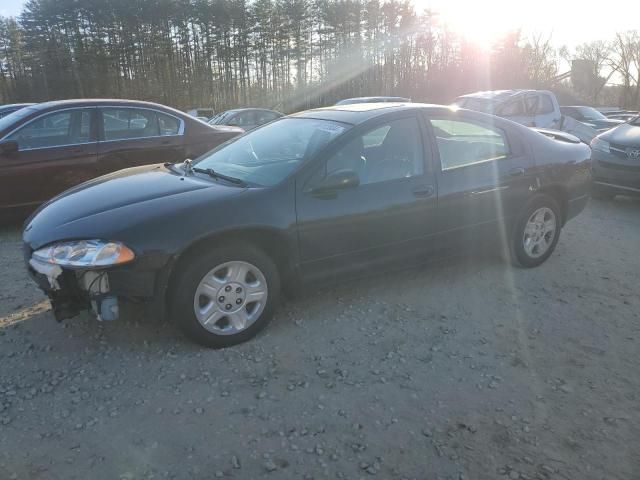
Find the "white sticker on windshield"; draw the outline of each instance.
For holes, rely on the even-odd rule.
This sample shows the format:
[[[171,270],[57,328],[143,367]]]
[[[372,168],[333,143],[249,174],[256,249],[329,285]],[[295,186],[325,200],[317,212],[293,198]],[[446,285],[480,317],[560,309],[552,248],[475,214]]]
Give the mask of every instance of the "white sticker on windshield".
[[[330,124],[326,124],[319,127],[318,130],[323,131],[328,133],[337,134],[342,133],[345,129],[346,128],[339,125]]]

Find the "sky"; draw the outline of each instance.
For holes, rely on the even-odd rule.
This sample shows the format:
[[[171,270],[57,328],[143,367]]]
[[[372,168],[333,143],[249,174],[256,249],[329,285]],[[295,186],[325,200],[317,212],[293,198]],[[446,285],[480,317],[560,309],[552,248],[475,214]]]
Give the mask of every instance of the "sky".
[[[640,0],[615,0],[608,3],[594,0],[412,0],[418,10],[431,8],[441,13],[441,19],[450,25],[454,31],[461,33],[474,42],[487,45],[506,32],[521,28],[525,35],[540,34],[552,34],[552,42],[557,46],[566,45],[571,47],[587,41],[611,39],[616,31],[640,29]],[[25,0],[0,0],[0,15],[6,16],[19,15]]]

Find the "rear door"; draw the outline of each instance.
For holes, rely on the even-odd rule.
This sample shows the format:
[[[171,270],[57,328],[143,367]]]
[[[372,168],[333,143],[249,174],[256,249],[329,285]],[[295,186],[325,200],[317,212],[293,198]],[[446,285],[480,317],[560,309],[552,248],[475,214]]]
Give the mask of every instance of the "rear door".
[[[100,123],[98,149],[98,163],[103,174],[126,168],[150,164],[181,161],[185,159],[184,120],[172,115],[157,110],[133,107],[114,106],[114,107],[100,107]]]
[[[19,144],[19,151],[13,154],[3,155],[0,159],[0,204],[3,208],[27,211],[63,191],[98,175],[97,163],[96,124],[96,108],[87,107],[60,110],[43,114],[26,123],[3,139],[14,140]]]
[[[436,146],[438,190],[438,227],[444,247],[457,247],[463,244],[477,242],[484,238],[507,241],[508,232],[505,226],[512,217],[518,213],[529,197],[529,188],[532,184],[530,156],[526,147],[516,136],[490,122],[458,115],[430,117],[432,142]]]

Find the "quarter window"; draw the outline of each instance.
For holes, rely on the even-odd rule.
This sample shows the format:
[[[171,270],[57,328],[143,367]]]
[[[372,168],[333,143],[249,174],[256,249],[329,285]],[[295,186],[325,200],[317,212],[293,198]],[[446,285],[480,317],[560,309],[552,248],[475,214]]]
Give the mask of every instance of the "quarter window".
[[[355,171],[359,175],[361,185],[377,183],[391,180],[416,176],[423,174],[424,170],[424,158],[419,127],[416,118],[407,118],[388,122],[352,139],[328,160],[326,166],[326,173],[329,174],[337,170],[347,169]]]
[[[160,132],[158,118],[155,112],[151,110],[128,108],[102,108],[104,140],[116,140],[141,138],[159,136]]]
[[[180,122],[177,118],[167,115],[161,113],[157,113],[158,121],[159,125],[160,135],[164,136],[173,135],[178,135],[180,131]]]
[[[503,159],[508,155],[508,148],[504,134],[501,130],[466,121],[438,119],[432,119],[431,121],[436,139],[442,168],[443,171],[467,166],[488,161]]]
[[[17,141],[20,149],[46,148],[87,143],[91,141],[90,127],[91,123],[91,110],[66,110],[45,115],[29,123],[6,138]]]

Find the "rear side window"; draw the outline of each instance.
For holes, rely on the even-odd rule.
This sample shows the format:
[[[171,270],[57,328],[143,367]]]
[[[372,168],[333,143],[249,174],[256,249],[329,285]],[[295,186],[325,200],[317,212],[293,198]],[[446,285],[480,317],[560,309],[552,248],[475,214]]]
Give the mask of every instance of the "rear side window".
[[[159,136],[160,134],[158,118],[155,112],[151,110],[128,108],[102,108],[103,128],[103,136],[104,140],[117,140],[141,138]]]
[[[91,141],[90,127],[91,119],[91,109],[72,109],[45,115],[29,123],[6,138],[17,141],[21,150],[37,148],[44,148],[87,143]]]
[[[443,171],[459,168],[489,161],[504,159],[508,154],[508,147],[504,133],[499,129],[478,124],[469,121],[442,119],[432,119],[431,122],[436,139],[441,163],[441,167]]]

